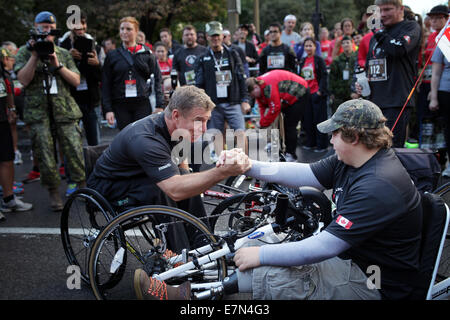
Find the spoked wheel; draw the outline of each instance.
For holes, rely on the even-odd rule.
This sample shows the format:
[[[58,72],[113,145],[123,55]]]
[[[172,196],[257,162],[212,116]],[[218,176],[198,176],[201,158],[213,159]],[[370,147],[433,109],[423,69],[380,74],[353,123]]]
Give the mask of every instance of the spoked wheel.
[[[135,270],[139,268],[144,270],[150,276],[161,273],[176,267],[178,262],[173,262],[173,256],[182,253],[184,248],[188,250],[208,245],[212,245],[217,243],[216,239],[210,232],[207,226],[200,220],[186,212],[179,209],[163,206],[144,206],[129,210],[114,218],[99,234],[92,248],[89,260],[89,276],[91,287],[97,299],[135,299],[133,280]],[[211,270],[198,270],[194,272],[166,280],[167,285],[178,285],[186,281],[212,282],[221,281],[226,277],[226,266],[224,258],[219,258]],[[111,277],[116,278],[113,283]]]
[[[60,225],[61,237],[64,250],[67,258],[70,265],[78,266],[80,269],[80,274],[83,281],[89,284],[88,273],[88,261],[90,250],[97,236],[101,230],[116,213],[109,203],[95,190],[87,188],[82,188],[75,191],[68,199],[62,211]]]
[[[238,233],[238,237],[246,235],[256,229],[264,220],[264,216],[262,206],[265,203],[261,193],[254,192],[256,193],[248,193],[238,194],[221,201],[217,207],[211,212],[210,225],[212,226],[214,234],[221,236],[231,231],[235,231]]]

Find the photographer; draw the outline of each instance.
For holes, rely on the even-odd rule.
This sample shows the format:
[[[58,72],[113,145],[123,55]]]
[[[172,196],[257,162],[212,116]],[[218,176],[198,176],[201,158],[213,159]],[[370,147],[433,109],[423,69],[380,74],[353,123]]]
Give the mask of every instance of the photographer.
[[[87,28],[87,17],[82,11],[80,19],[80,25],[75,27],[70,31],[65,34],[60,40],[60,46],[65,49],[69,50],[81,75],[80,80],[80,85],[76,87],[71,87],[71,93],[81,110],[83,115],[82,119],[88,145],[93,146],[99,144],[100,136],[100,130],[96,110],[100,104],[100,93],[101,67],[98,55],[100,47],[96,47],[94,39],[86,32]]]
[[[80,83],[80,75],[70,53],[66,50],[54,44],[56,33],[56,18],[51,12],[43,11],[36,16],[34,21],[35,29],[31,31],[32,36],[27,45],[20,48],[17,54],[15,69],[19,80],[25,89],[24,121],[30,128],[30,134],[33,146],[33,156],[37,159],[41,175],[41,182],[49,191],[51,208],[55,211],[60,211],[64,206],[58,190],[60,182],[55,144],[57,138],[71,174],[71,179],[79,186],[85,186],[85,176],[81,132],[78,122],[82,115],[81,111],[70,93],[70,86],[77,87]]]

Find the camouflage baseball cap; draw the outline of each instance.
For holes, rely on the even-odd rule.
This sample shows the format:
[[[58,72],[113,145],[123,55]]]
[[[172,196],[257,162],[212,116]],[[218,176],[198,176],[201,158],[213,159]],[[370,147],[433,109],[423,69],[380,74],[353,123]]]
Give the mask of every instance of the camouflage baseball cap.
[[[14,54],[11,53],[11,51],[4,47],[0,48],[0,56],[1,58],[8,57],[15,57]]]
[[[349,127],[370,129],[374,129],[384,127],[385,119],[382,112],[378,106],[368,100],[360,99],[353,99],[345,102],[341,104],[331,118],[317,125],[318,130],[323,133],[330,133],[342,127]]]
[[[223,32],[223,28],[221,23],[217,21],[211,21],[205,25],[205,30],[209,36],[217,35],[221,35]]]

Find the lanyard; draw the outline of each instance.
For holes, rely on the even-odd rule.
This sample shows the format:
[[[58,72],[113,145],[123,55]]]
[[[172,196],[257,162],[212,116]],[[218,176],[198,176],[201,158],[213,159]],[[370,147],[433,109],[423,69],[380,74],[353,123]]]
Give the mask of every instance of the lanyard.
[[[219,62],[220,63],[218,63],[213,51],[212,50],[211,48],[209,49],[214,61],[215,67],[218,70],[216,71],[221,71],[221,69],[223,61],[223,55],[224,51],[222,47],[221,54],[221,56]]]

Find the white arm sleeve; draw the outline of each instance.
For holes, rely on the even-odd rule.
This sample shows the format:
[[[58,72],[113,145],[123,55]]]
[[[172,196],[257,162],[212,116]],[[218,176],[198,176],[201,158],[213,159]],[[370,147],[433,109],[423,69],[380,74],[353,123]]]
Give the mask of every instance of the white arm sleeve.
[[[336,256],[350,248],[350,244],[326,231],[324,231],[316,235],[300,241],[280,244],[265,245],[260,248],[260,261],[261,265],[283,266],[287,267],[292,266],[298,266],[317,263]]]
[[[294,187],[309,186],[314,187],[320,190],[324,190],[324,187],[319,182],[312,171],[309,164],[305,163],[285,162],[264,162],[253,160],[251,160],[252,166],[245,174],[257,179],[290,187]]]

